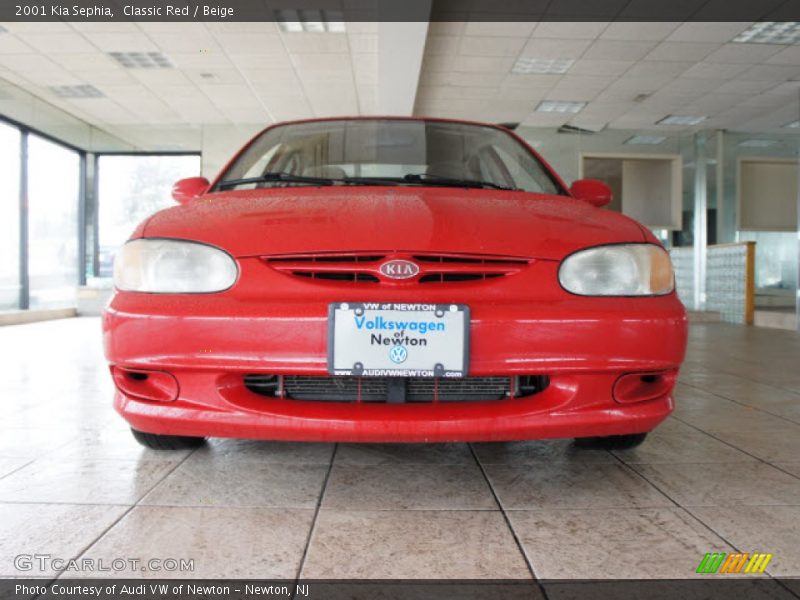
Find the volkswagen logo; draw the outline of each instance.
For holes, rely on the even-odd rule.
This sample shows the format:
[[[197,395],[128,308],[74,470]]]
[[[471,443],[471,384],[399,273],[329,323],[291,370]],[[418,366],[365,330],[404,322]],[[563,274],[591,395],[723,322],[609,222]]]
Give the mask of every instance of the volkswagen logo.
[[[394,346],[390,349],[389,356],[394,363],[399,364],[403,362],[407,359],[408,353],[405,347],[401,346]]]
[[[385,262],[380,266],[379,271],[383,276],[387,278],[400,280],[412,278],[419,274],[419,266],[411,261],[399,259],[396,259]]]

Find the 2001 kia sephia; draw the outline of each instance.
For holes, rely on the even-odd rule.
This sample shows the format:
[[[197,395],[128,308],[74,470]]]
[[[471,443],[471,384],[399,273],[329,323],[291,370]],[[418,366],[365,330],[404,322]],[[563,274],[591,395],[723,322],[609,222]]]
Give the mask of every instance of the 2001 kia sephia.
[[[247,144],[212,183],[196,177],[178,182],[172,192],[181,205],[157,213],[140,225],[115,258],[115,293],[103,318],[105,349],[116,388],[115,405],[142,444],[155,448],[186,448],[212,436],[278,440],[383,442],[502,441],[549,438],[588,438],[613,447],[636,445],[674,409],[672,391],[686,345],[686,313],[676,295],[669,256],[649,230],[631,219],[601,207],[610,200],[610,190],[600,182],[582,179],[569,186],[520,138],[503,127],[439,119],[359,118],[294,122],[270,126]]]

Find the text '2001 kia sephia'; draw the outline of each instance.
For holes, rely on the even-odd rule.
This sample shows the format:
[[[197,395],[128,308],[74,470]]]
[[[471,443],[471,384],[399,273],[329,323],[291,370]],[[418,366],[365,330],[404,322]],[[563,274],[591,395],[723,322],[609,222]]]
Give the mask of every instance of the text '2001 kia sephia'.
[[[206,436],[309,441],[412,442],[586,438],[609,447],[635,446],[673,410],[672,391],[687,341],[686,313],[674,291],[674,278],[668,254],[645,226],[601,206],[610,201],[610,190],[599,181],[581,180],[568,187],[522,139],[502,127],[448,120],[403,118],[353,118],[295,122],[270,126],[246,145],[212,184],[198,177],[177,182],[172,193],[181,205],[159,212],[140,225],[115,258],[114,277],[116,291],[103,317],[105,349],[117,390],[114,404],[143,444],[157,448],[178,448],[200,443]]]

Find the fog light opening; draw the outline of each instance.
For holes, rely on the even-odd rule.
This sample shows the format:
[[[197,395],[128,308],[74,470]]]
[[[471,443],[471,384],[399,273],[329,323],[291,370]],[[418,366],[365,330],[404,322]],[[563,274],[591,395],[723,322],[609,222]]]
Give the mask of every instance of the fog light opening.
[[[624,404],[642,402],[657,399],[669,393],[673,388],[677,373],[676,369],[668,371],[626,374],[620,377],[616,382],[613,388],[613,397],[616,402]]]
[[[145,400],[161,402],[171,402],[178,398],[179,386],[175,377],[171,373],[160,371],[149,371],[135,370],[114,366],[111,369],[113,379],[116,387],[124,395],[141,400]]]

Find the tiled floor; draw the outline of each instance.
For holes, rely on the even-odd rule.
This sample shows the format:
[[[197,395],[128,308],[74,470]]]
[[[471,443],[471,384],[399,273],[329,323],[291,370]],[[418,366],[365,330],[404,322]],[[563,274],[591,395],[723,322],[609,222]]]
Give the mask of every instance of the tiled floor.
[[[14,568],[16,554],[49,554],[52,558],[131,559],[194,559],[194,572],[149,572],[126,564],[123,570],[88,575],[243,577],[540,578],[681,578],[691,576],[704,553],[714,551],[773,552],[769,574],[800,576],[800,335],[787,331],[745,328],[713,323],[693,325],[687,362],[678,388],[676,413],[637,450],[614,452],[576,448],[568,441],[491,444],[396,445],[302,444],[216,440],[193,452],[157,453],[139,448],[111,407],[111,383],[101,357],[98,320],[85,318],[0,328],[0,365],[4,408],[0,432],[0,576],[51,575],[59,571],[48,567],[27,573]]]

